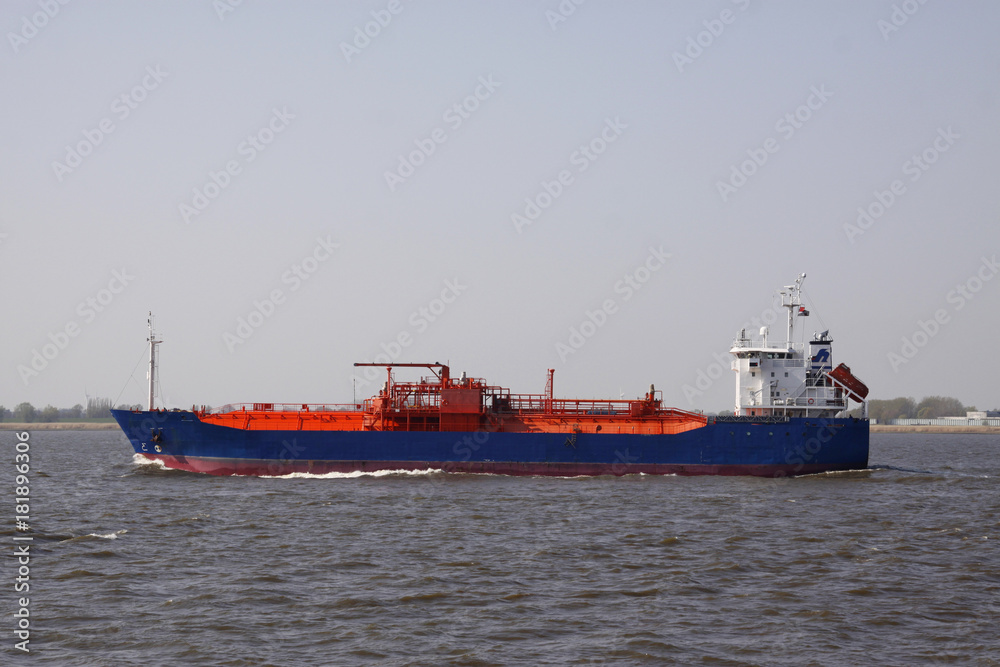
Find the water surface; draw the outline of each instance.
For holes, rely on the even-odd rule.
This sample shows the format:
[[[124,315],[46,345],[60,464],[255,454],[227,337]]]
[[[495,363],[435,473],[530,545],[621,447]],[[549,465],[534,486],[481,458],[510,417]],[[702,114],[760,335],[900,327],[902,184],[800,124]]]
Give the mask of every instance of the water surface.
[[[575,664],[826,665],[863,664],[898,665],[1000,664],[1000,437],[983,435],[872,434],[871,470],[785,479],[643,476],[558,479],[436,473],[280,478],[220,478],[139,465],[118,432],[31,432],[32,496],[31,655],[13,650],[14,567],[8,567],[2,595],[4,654],[24,663],[60,665],[547,665]],[[14,463],[14,434],[0,433],[4,460]],[[2,531],[6,555],[13,554],[13,523]]]

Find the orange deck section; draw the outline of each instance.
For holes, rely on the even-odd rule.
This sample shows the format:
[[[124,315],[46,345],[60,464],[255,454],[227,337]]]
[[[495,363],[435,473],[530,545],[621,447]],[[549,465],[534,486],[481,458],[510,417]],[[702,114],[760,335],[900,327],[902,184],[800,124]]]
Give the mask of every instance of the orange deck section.
[[[545,433],[673,434],[706,426],[707,420],[703,414],[662,407],[658,392],[652,390],[641,400],[595,400],[555,399],[552,395],[553,370],[549,369],[545,394],[511,394],[508,389],[490,385],[478,378],[451,379],[447,365],[438,364],[355,364],[387,367],[387,380],[381,391],[361,404],[341,405],[250,404],[231,407],[224,412],[197,411],[198,417],[205,423],[244,430],[404,431],[471,431]],[[394,382],[391,371],[394,367],[424,367],[438,370],[433,378],[424,378],[417,382]]]

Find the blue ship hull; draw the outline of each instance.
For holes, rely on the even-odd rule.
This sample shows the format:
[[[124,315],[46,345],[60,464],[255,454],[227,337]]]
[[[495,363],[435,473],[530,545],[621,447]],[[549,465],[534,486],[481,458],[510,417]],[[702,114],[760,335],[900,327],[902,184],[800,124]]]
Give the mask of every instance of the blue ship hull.
[[[795,418],[753,421],[745,418],[711,418],[706,426],[676,434],[662,435],[473,432],[290,430],[246,430],[204,423],[191,411],[111,411],[138,455],[176,469],[220,475],[270,475],[391,470],[440,470],[456,472],[559,476],[649,474],[782,476],[867,468],[869,450],[869,421],[850,418]]]

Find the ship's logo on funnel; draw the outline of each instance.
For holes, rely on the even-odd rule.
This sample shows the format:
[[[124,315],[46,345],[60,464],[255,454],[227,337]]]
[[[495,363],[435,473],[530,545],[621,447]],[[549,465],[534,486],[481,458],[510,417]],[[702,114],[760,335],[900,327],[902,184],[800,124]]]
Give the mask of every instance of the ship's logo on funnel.
[[[830,352],[829,348],[821,348],[813,358],[812,356],[812,363],[830,363]]]

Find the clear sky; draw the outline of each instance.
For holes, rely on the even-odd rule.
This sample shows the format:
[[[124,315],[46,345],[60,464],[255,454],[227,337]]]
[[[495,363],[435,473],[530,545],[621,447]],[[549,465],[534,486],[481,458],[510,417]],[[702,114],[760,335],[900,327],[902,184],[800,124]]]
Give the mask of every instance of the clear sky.
[[[724,358],[739,328],[769,314],[774,291],[806,272],[807,331],[831,330],[835,362],[846,362],[876,397],[950,395],[983,410],[1000,406],[996,352],[1000,315],[998,164],[1000,157],[1000,4],[992,1],[801,1],[615,2],[604,0],[285,2],[218,0],[142,2],[6,0],[0,12],[0,284],[3,289],[0,403],[69,406],[94,396],[144,403],[147,311],[154,311],[161,344],[163,401],[170,407],[249,401],[349,402],[354,393],[355,360],[437,361],[520,392],[542,392],[547,368],[555,368],[555,393],[567,397],[636,397],[654,382],[671,406],[712,411],[732,408],[735,382]],[[358,374],[358,398],[375,392],[379,382]]]

